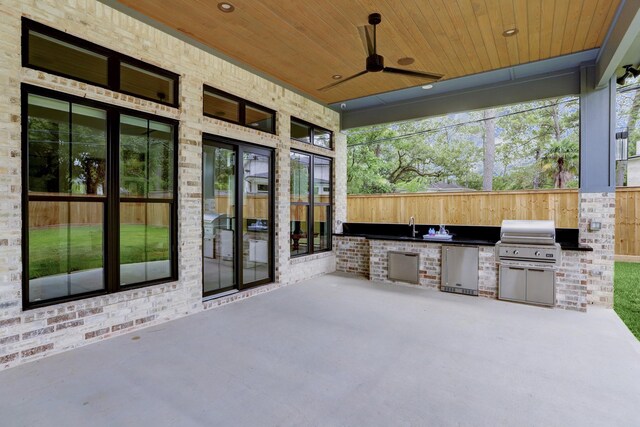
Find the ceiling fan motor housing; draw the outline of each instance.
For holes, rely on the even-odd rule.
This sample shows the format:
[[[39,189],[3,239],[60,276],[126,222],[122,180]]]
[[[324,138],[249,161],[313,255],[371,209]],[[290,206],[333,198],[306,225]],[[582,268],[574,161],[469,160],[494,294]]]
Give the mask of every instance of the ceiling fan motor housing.
[[[383,70],[384,68],[384,59],[381,55],[373,54],[369,56],[368,56],[366,60],[366,70],[370,72],[379,72]]]
[[[376,25],[381,23],[381,14],[379,13],[371,13],[368,18],[368,21],[370,25]]]

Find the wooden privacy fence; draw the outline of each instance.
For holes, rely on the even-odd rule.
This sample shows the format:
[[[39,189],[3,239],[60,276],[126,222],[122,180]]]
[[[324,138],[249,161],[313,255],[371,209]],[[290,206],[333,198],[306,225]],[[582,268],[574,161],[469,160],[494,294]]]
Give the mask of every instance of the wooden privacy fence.
[[[616,188],[616,210],[615,241],[615,251],[616,255],[636,256],[640,256],[640,187]]]
[[[578,223],[578,190],[570,190],[503,192],[426,193],[378,195],[356,195],[348,197],[348,221],[355,222],[408,223],[410,216],[414,216],[417,223],[461,225],[481,225],[500,226],[502,219],[554,219],[557,227],[576,228]]]
[[[31,201],[29,205],[29,227],[34,228],[58,226],[62,224],[83,225],[94,225],[101,226],[103,222],[104,203]],[[124,224],[147,224],[153,226],[169,226],[169,206],[163,203],[159,204],[153,203],[146,204],[142,203],[126,203],[121,203],[120,220]]]
[[[371,195],[349,195],[347,203],[348,222],[409,223],[409,216],[414,216],[417,223],[429,224],[478,225],[500,226],[502,219],[553,219],[557,227],[566,228],[578,228],[579,195],[576,189],[560,190],[511,191],[503,192],[426,193]],[[640,256],[640,187],[621,188],[616,190],[616,208],[615,255]]]

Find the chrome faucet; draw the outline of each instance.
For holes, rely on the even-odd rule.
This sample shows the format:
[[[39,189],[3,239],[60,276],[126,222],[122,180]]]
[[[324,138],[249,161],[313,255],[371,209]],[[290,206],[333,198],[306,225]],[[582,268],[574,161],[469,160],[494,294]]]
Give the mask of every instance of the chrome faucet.
[[[415,227],[415,220],[414,216],[412,216],[410,217],[409,226],[412,227],[412,231],[411,229],[412,235],[410,236],[415,237],[418,233]]]

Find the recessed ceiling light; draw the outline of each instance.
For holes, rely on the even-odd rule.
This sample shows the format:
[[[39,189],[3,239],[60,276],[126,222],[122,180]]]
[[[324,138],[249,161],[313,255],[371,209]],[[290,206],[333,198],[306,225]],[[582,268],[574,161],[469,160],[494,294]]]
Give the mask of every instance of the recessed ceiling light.
[[[403,65],[404,66],[413,64],[415,62],[414,58],[408,57],[405,57],[398,59],[397,62],[399,65]]]
[[[337,80],[338,80],[342,78],[342,75],[336,74],[332,76],[332,79]]]
[[[428,85],[424,85],[423,84],[422,89],[426,89],[426,90],[434,88],[433,87],[433,85],[431,84],[426,84]]]
[[[515,35],[520,31],[516,28],[512,28],[504,31],[502,34],[505,37],[510,37]]]
[[[231,3],[225,2],[219,2],[217,6],[219,10],[223,11],[221,12],[229,13],[234,11],[236,9],[235,8]]]

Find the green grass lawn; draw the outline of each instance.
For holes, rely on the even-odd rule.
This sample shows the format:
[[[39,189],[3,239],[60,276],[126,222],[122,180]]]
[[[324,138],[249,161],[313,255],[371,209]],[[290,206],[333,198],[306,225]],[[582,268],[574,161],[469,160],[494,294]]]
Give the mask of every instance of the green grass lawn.
[[[42,228],[29,230],[29,279],[63,273],[103,267],[103,235],[102,228],[98,226],[71,226],[69,233],[70,245],[67,245],[67,228]],[[121,230],[120,259],[125,263],[134,263],[148,261],[164,260],[169,258],[169,231],[167,227],[159,227],[139,225],[122,225]],[[70,257],[66,257],[68,249]],[[145,243],[145,230],[146,232],[146,246]]]
[[[635,336],[640,340],[640,263],[616,262],[615,267],[614,292],[614,309],[619,316]]]

